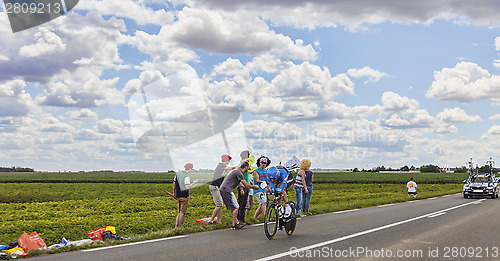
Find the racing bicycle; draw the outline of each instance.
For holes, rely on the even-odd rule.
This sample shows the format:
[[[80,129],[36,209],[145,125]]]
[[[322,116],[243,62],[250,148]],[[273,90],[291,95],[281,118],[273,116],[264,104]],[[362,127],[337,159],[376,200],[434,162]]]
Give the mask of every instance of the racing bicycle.
[[[283,226],[287,235],[292,235],[295,229],[296,225],[296,213],[295,204],[293,201],[289,201],[288,204],[291,208],[291,212],[289,216],[285,218],[285,207],[281,204],[279,200],[281,195],[280,193],[274,193],[274,198],[272,202],[269,202],[269,196],[267,199],[267,203],[264,224],[264,228],[266,236],[269,240],[273,239],[277,232],[278,228],[283,229]]]

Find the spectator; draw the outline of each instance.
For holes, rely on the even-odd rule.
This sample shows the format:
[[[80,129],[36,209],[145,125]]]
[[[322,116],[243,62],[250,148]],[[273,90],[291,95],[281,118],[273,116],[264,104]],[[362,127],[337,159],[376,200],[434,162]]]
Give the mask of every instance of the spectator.
[[[407,184],[408,194],[407,192],[407,197],[411,197],[409,196],[412,195],[414,196],[414,199],[418,194],[416,190],[417,186],[416,182],[414,180],[412,176]]]
[[[254,215],[253,219],[259,223],[258,217],[262,214],[263,218],[265,216],[266,208],[266,202],[267,200],[266,195],[266,191],[265,187],[268,187],[267,172],[266,168],[267,166],[268,158],[263,156],[258,159],[257,164],[258,168],[254,170],[252,174],[254,179],[253,185],[257,185],[260,187],[257,189],[253,189],[254,195],[259,205]],[[261,184],[265,184],[262,187]]]
[[[304,194],[305,174],[305,169],[301,168],[306,166],[304,159],[300,164],[300,170],[297,174],[294,186],[294,188],[296,196],[296,206],[297,216],[300,217],[306,216],[301,212]]]
[[[246,209],[246,216],[250,217],[250,212],[254,205],[254,191],[253,189],[249,189],[249,191],[245,209]],[[250,175],[249,173],[249,184],[253,184],[254,180],[253,175]],[[250,172],[252,171],[250,170],[249,170]]]
[[[198,179],[191,183],[189,175],[192,171],[193,167],[193,163],[188,163],[184,166],[185,170],[178,172],[174,178],[173,189],[174,193],[177,198],[178,206],[178,214],[176,218],[175,227],[180,227],[184,220],[184,217],[187,212],[188,207],[189,203],[189,191],[198,181]]]
[[[216,217],[217,219],[217,223],[222,224],[221,217],[223,202],[219,189],[222,183],[224,178],[224,174],[225,170],[231,170],[237,167],[230,167],[226,166],[231,162],[232,157],[226,154],[221,156],[221,162],[217,166],[214,171],[213,178],[209,186],[210,191],[212,195],[215,206],[213,213],[208,223],[213,224]]]
[[[224,203],[227,209],[231,211],[232,217],[232,224],[231,229],[240,229],[244,227],[244,223],[240,221],[239,222],[237,218],[240,207],[233,192],[234,188],[239,185],[241,187],[252,188],[256,189],[258,186],[249,184],[244,180],[243,173],[248,170],[249,166],[248,162],[243,162],[238,169],[232,170],[226,177],[223,181],[220,187],[220,192]]]
[[[302,170],[303,169],[305,173],[305,182],[302,206],[302,212],[309,213],[309,210],[310,202],[313,190],[313,173],[314,172],[310,171],[311,161],[308,159],[303,159],[300,164],[300,169]]]
[[[242,224],[246,224],[245,221],[245,216],[246,206],[248,199],[249,193],[249,189],[246,187],[242,186],[238,186],[238,200],[239,210],[237,218]],[[249,160],[250,154],[248,150],[245,150],[240,153],[241,161],[239,165],[240,165],[245,162],[249,164]],[[243,176],[246,183],[250,184],[248,169],[247,170],[243,172]]]

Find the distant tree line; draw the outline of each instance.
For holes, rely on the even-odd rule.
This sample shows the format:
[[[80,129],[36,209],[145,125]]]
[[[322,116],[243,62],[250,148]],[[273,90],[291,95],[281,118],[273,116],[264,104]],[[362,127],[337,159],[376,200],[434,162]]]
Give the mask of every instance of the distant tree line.
[[[401,172],[410,171],[419,171],[422,173],[438,173],[442,172],[441,167],[431,164],[427,164],[429,165],[423,165],[419,167],[405,165],[405,166],[398,168],[394,168],[382,166],[378,166],[375,168],[367,170],[363,169],[364,170],[360,170],[357,168],[353,169],[353,172],[370,172],[391,171],[403,171]],[[454,173],[458,173],[467,172],[467,169],[463,169],[457,167]]]
[[[14,167],[0,167],[0,172],[34,172],[34,169],[30,168]]]
[[[400,168],[394,168],[382,166],[379,166],[375,168],[366,170],[365,169],[359,170],[358,168],[354,168],[353,171],[354,172],[370,172],[389,171],[414,171],[419,169],[413,166],[410,167],[406,165],[404,166]]]
[[[425,165],[420,167],[420,172],[423,173],[440,173],[441,171],[440,167],[436,165],[430,164],[429,165]]]
[[[422,173],[438,173],[442,172],[442,168],[436,165],[430,164],[428,165],[422,165],[421,167],[417,168],[413,166],[409,167],[406,165],[402,167],[398,168],[384,167],[386,166],[379,166],[375,168],[367,170],[363,169],[364,170],[360,170],[354,167],[353,172],[369,172],[392,171],[413,171],[418,170]],[[490,165],[485,165],[478,168],[477,172],[481,174],[490,173]],[[454,173],[468,173],[468,168],[464,166],[454,168]],[[493,168],[494,173],[497,174],[499,172],[497,168]]]

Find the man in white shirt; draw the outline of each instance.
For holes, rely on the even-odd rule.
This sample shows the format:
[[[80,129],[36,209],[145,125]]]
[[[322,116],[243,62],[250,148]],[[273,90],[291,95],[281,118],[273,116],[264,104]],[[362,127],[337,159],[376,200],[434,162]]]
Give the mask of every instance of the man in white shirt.
[[[409,182],[407,184],[408,191],[407,196],[410,197],[410,195],[413,195],[415,198],[418,194],[416,190],[417,186],[417,185],[412,177],[411,177]]]

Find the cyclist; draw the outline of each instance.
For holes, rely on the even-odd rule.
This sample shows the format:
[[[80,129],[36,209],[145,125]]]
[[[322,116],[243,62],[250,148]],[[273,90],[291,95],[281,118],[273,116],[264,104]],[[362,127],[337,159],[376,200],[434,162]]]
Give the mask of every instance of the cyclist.
[[[286,167],[281,165],[281,162],[280,164],[276,166],[279,172],[286,173],[286,174],[288,177],[286,181],[287,184],[285,190],[287,194],[288,192],[288,188],[294,185],[294,178],[292,174],[290,172]]]
[[[279,169],[275,167],[270,167],[267,172],[267,177],[269,181],[269,185],[271,192],[275,194],[280,194],[284,199],[285,205],[284,214],[286,220],[291,216],[292,209],[288,203],[289,203],[286,191],[287,186],[288,186],[287,182],[289,174],[285,169]],[[283,221],[280,217],[278,228],[280,231],[284,225]],[[281,198],[278,200],[280,205]]]
[[[285,171],[280,171],[275,167],[270,167],[267,172],[267,176],[269,181],[269,185],[272,193],[277,193],[282,195],[280,196],[283,196],[285,203],[288,203],[288,199],[287,194],[285,189],[287,186],[288,173]]]

